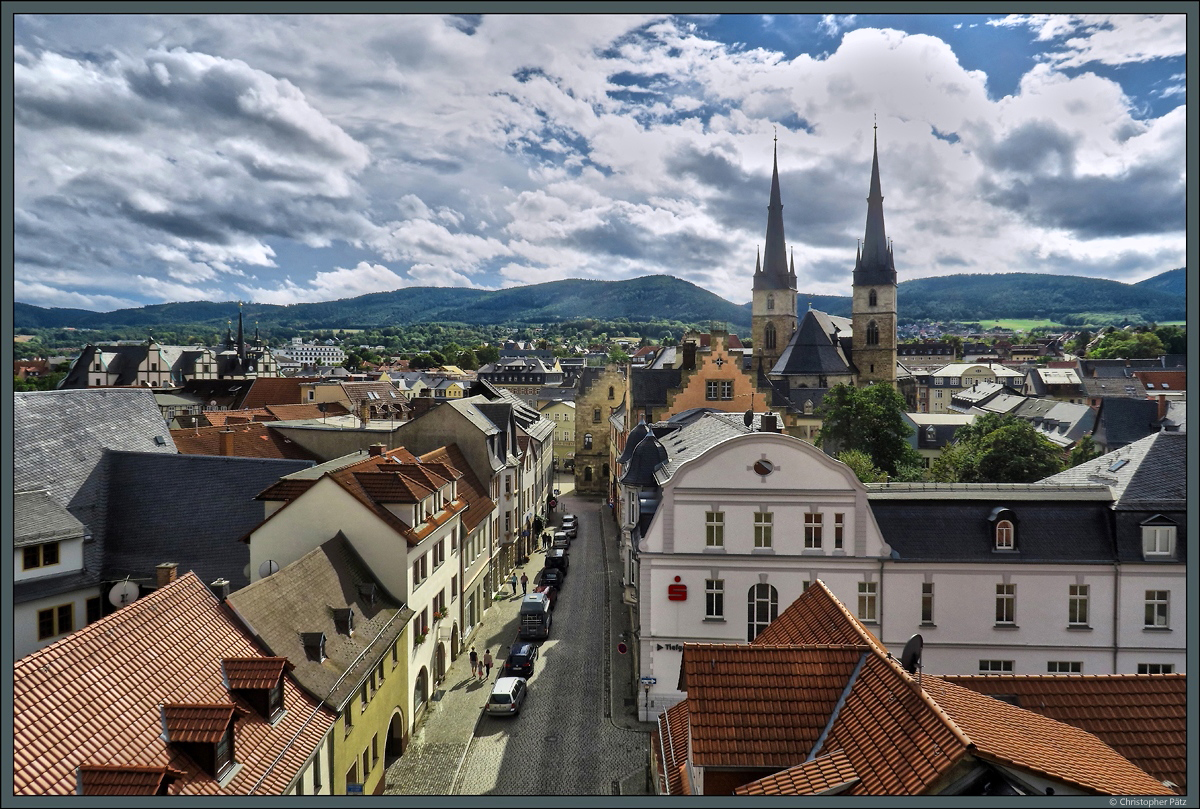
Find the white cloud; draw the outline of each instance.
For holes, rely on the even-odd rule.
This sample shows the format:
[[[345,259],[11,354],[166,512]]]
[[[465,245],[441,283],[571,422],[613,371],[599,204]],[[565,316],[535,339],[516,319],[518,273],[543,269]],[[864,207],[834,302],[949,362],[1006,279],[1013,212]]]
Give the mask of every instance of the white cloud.
[[[1027,27],[1036,32],[1038,41],[1064,40],[1056,45],[1060,50],[1051,53],[1051,60],[1060,67],[1078,67],[1093,61],[1111,65],[1127,64],[1186,54],[1186,16],[1182,14],[1152,15],[1081,15],[1041,14],[1037,15],[1010,15],[1001,19],[989,20],[990,25],[1009,27]]]

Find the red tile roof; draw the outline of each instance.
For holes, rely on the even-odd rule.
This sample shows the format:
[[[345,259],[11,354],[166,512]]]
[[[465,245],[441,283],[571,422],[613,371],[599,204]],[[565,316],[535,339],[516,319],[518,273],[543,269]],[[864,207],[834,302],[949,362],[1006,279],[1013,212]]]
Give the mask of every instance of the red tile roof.
[[[488,490],[478,479],[457,444],[451,444],[420,456],[420,460],[425,463],[441,465],[461,475],[458,479],[457,488],[460,497],[466,497],[467,509],[462,516],[462,524],[468,533],[477,527],[497,508]]]
[[[657,729],[652,735],[652,752],[660,784],[659,790],[661,794],[674,795],[683,794],[684,766],[687,760],[689,729],[689,716],[688,701],[684,700],[663,712],[659,717]]]
[[[1186,711],[1187,705],[1186,674],[1142,675],[1047,675],[942,676],[943,680],[986,694],[1011,699],[1020,707],[1093,733],[1119,753],[1161,781],[1170,781],[1186,792]]]
[[[270,689],[275,687],[288,664],[287,659],[282,657],[252,657],[248,658],[227,658],[221,661],[225,677],[231,689]]]
[[[236,707],[229,703],[171,703],[162,705],[163,724],[167,733],[167,741],[171,743],[218,743],[235,717]]]
[[[239,410],[219,410],[205,411],[204,416],[210,427],[223,427],[229,424],[244,424],[259,421],[271,421],[276,419],[265,409],[243,409]]]
[[[735,789],[735,795],[809,795],[836,794],[844,791],[860,780],[852,764],[843,751],[837,750],[830,754],[818,757],[804,763]]]
[[[1104,794],[1171,794],[1165,787],[1089,733],[1003,703],[932,676],[919,680],[904,670],[819,580],[750,645],[685,644],[679,686],[688,692],[689,752],[692,765],[744,771],[797,768],[811,757],[843,752],[857,781],[840,783],[850,795],[937,794],[962,773],[960,766],[981,759],[1074,786],[1085,792]],[[783,777],[779,773],[742,786],[743,794],[807,794],[818,775],[830,782],[831,771],[818,768]]]
[[[79,768],[78,777],[81,795],[132,796],[156,795],[161,791],[165,794],[174,782],[183,777],[183,772],[165,767],[116,767],[83,765]]]
[[[321,410],[319,405],[315,403],[266,405],[264,409],[278,420],[289,420],[318,419],[346,414],[350,412],[339,402],[329,402],[325,403],[325,411]]]
[[[301,384],[306,382],[310,383],[319,381],[319,378],[290,377],[260,377],[255,379],[241,404],[243,408],[263,408],[269,405],[292,404],[302,404]]]
[[[77,768],[82,766],[170,768],[182,772],[178,794],[281,794],[308,762],[337,717],[300,689],[290,676],[284,677],[284,714],[272,726],[227,689],[222,681],[221,660],[231,658],[263,656],[250,634],[192,572],[13,664],[13,786],[18,795],[74,794],[77,788]],[[186,754],[163,740],[163,706],[187,704],[219,705],[227,713],[237,706],[245,713],[235,718],[235,760],[243,766],[224,788]]]
[[[251,424],[170,430],[171,435],[180,454],[216,456],[222,455],[222,432],[232,430],[232,451],[228,454],[233,457],[272,458],[298,460],[320,460],[317,456],[259,421]]]

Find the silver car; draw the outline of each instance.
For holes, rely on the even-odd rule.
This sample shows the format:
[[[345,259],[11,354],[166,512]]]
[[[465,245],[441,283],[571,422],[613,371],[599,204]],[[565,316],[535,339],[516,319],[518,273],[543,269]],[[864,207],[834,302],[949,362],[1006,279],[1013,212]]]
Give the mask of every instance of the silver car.
[[[494,684],[485,709],[488,714],[511,715],[519,713],[527,694],[527,682],[525,678],[519,677],[499,677]]]
[[[577,517],[572,514],[567,514],[563,516],[561,530],[565,532],[571,539],[576,538],[578,526]]]

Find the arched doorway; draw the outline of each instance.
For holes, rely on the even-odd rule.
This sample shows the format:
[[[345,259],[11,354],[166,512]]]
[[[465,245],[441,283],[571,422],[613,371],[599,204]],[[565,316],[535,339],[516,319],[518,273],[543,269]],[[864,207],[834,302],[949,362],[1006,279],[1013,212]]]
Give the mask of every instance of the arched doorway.
[[[436,681],[440,683],[444,679],[446,671],[446,647],[444,643],[439,643],[437,649],[435,659],[435,669],[436,673],[435,677]]]
[[[456,622],[452,628],[450,640],[450,646],[451,662],[455,661],[461,651],[459,632],[459,628]]]
[[[407,746],[408,736],[402,710],[397,706],[394,710],[389,724],[385,744],[385,767],[390,765],[398,758],[403,755]]]
[[[428,672],[426,668],[422,667],[415,681],[413,700],[414,714],[419,714],[426,705],[428,699],[429,693]]]

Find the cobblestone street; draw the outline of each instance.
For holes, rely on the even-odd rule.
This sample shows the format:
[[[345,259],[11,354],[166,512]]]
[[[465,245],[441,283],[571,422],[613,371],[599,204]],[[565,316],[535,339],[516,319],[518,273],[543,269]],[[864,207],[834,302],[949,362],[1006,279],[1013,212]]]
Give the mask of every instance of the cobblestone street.
[[[650,724],[637,721],[631,656],[616,653],[617,642],[629,634],[628,606],[622,605],[615,523],[607,506],[598,499],[579,497],[563,494],[554,522],[565,512],[578,514],[581,527],[570,551],[571,567],[556,607],[550,637],[542,643],[529,688],[529,697],[519,717],[483,716],[482,709],[510,644],[516,639],[520,594],[512,598],[509,591],[486,612],[478,629],[467,639],[403,757],[388,766],[386,794],[532,794],[589,795],[646,794]],[[467,653],[472,645],[481,654],[490,647],[497,664],[486,683],[472,678]],[[541,569],[544,554],[538,552],[523,567],[532,581]]]

